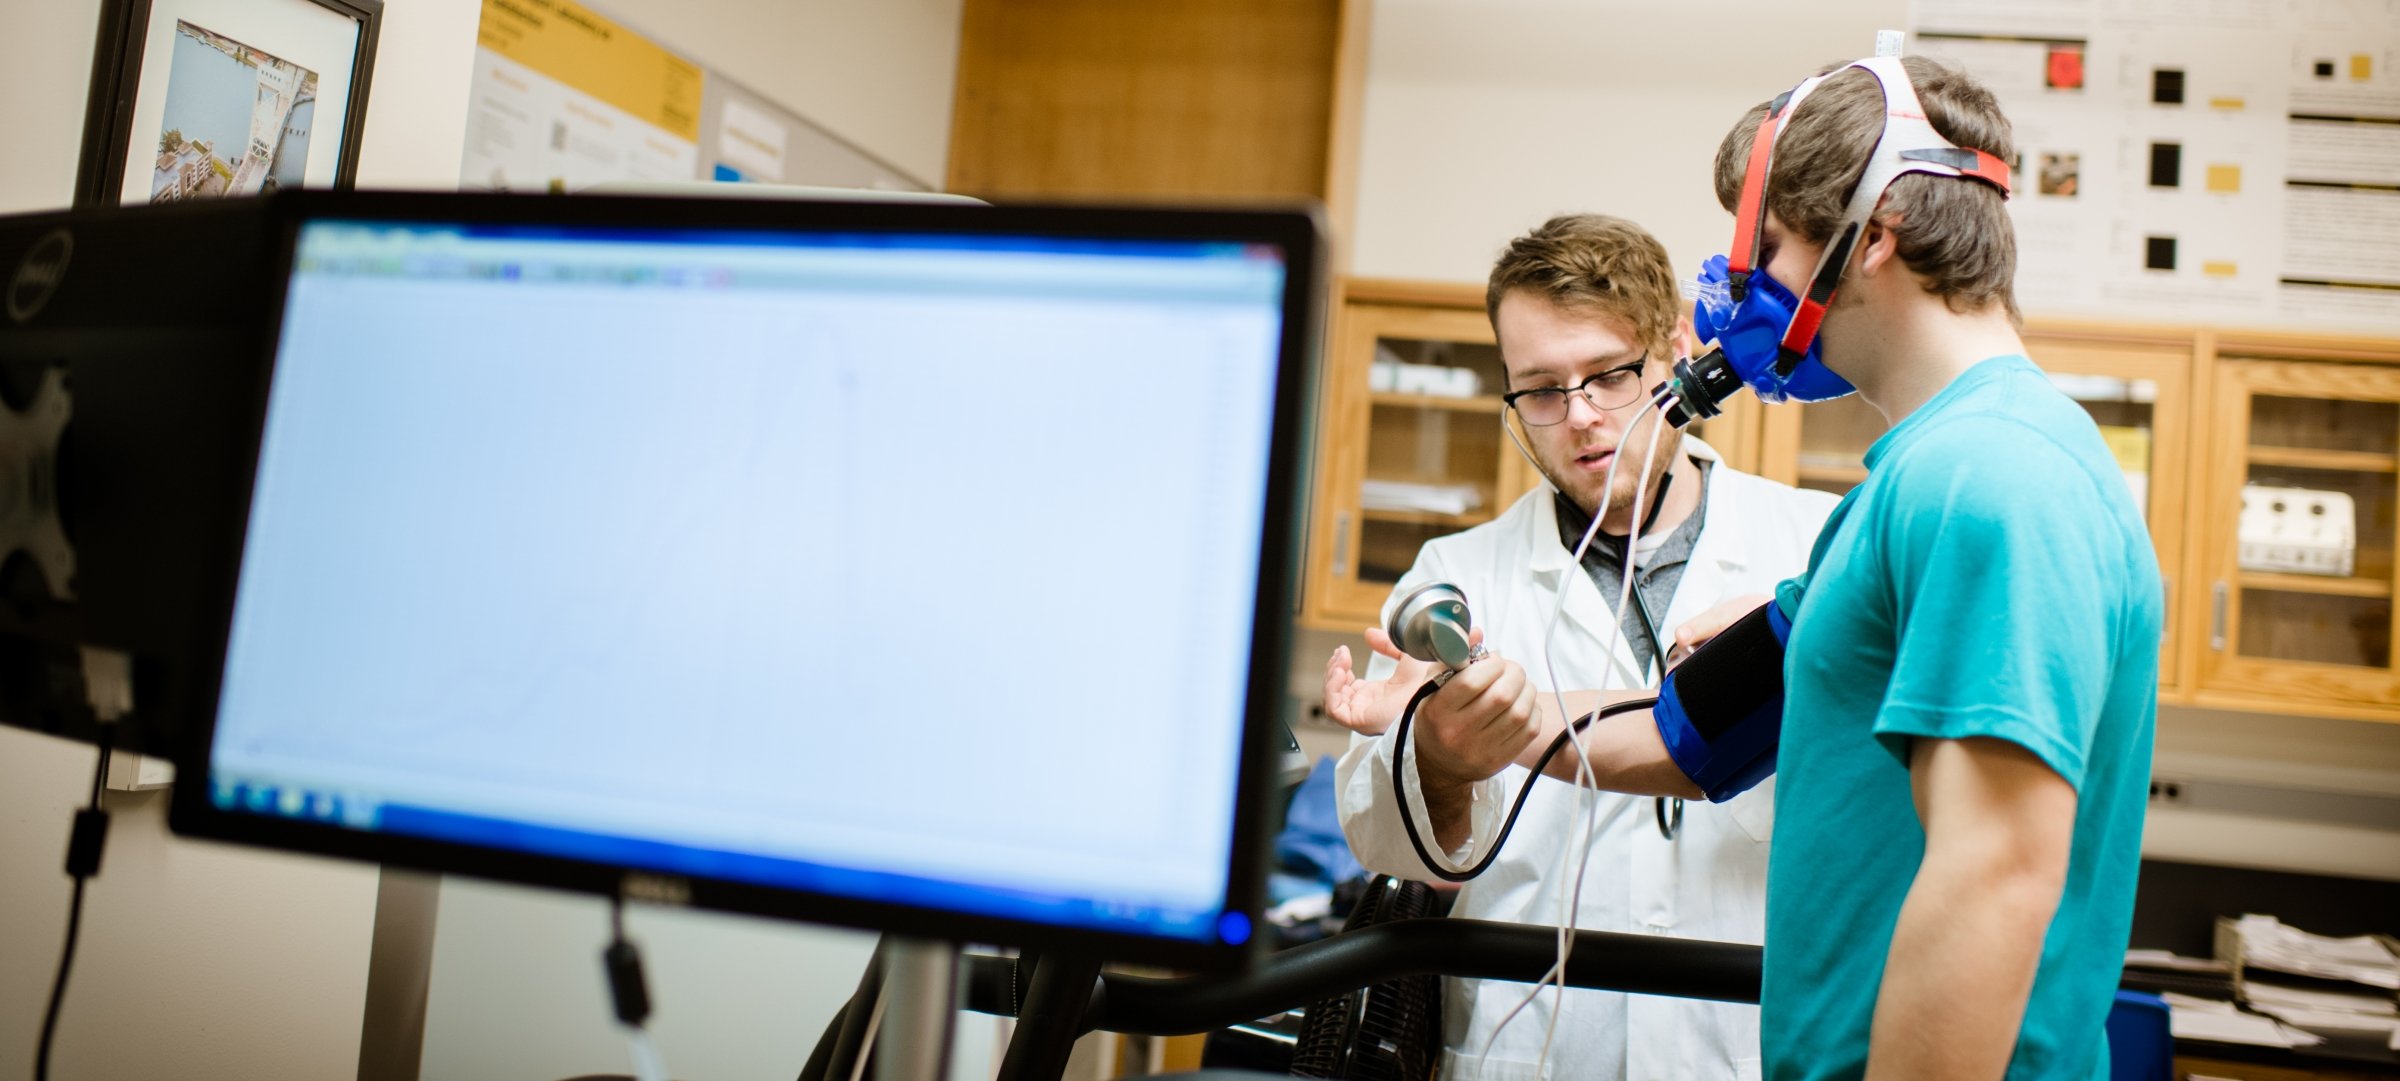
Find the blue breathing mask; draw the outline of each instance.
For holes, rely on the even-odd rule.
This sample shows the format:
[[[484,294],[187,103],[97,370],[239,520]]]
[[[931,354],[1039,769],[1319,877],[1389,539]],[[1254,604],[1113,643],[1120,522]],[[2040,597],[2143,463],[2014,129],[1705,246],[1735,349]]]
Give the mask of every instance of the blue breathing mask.
[[[1693,331],[1702,340],[1714,340],[1735,374],[1765,403],[1824,401],[1854,393],[1855,387],[1824,364],[1817,335],[1811,334],[1805,352],[1792,359],[1784,356],[1783,341],[1801,305],[1795,296],[1761,269],[1749,274],[1742,298],[1735,300],[1728,272],[1729,257],[1717,254],[1704,263],[1698,279],[1699,295],[1693,307]]]

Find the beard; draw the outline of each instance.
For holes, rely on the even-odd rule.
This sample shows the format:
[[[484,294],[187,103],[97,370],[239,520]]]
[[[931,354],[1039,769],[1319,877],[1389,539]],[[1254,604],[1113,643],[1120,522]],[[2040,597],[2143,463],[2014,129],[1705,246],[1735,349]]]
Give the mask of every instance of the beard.
[[[1644,430],[1619,448],[1616,475],[1609,491],[1605,495],[1605,505],[1598,512],[1601,517],[1631,509],[1637,490],[1643,493],[1643,512],[1647,515],[1658,480],[1672,465],[1681,448],[1683,431],[1672,429],[1659,433],[1646,484],[1637,484],[1634,473],[1641,468],[1651,436],[1646,425]],[[1579,474],[1571,460],[1544,467],[1554,485],[1588,514],[1594,513],[1594,505],[1601,501],[1599,487],[1602,476],[1593,476],[1580,488],[1557,483],[1559,477],[1574,477]]]

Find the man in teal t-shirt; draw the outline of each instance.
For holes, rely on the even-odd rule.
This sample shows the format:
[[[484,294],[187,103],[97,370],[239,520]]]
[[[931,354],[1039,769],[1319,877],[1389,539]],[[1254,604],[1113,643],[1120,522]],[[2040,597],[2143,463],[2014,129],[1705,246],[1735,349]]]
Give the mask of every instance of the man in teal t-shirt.
[[[1867,454],[1868,475],[1829,519],[1804,576],[1783,584],[1770,615],[1720,610],[1675,633],[1685,646],[1732,626],[1737,643],[1694,667],[1717,674],[1711,691],[1679,672],[1650,715],[1629,712],[1588,727],[1581,739],[1601,788],[1723,800],[1773,771],[1779,780],[1769,887],[1761,1048],[1770,1079],[2097,1079],[2110,1070],[2104,1028],[2129,929],[2146,796],[2163,604],[2158,567],[2133,497],[2090,419],[2025,358],[2013,295],[2014,232],[2003,201],[2012,137],[1990,94],[1958,71],[1909,57],[1904,74],[1916,100],[1893,96],[1870,70],[1834,69],[1800,96],[1754,107],[1719,147],[1715,187],[1728,210],[1759,190],[1757,273],[1826,307],[1798,304],[1799,351],[1809,346],[1892,425]],[[1475,779],[1536,758],[1561,726],[1510,658],[1471,663],[1420,705],[1413,742],[1417,769]],[[1773,681],[1745,658],[1775,647],[1765,627],[1784,635],[1780,710],[1739,689]],[[1452,855],[1471,861],[1494,840],[1479,831]],[[1774,133],[1772,160],[1750,153],[1761,128]],[[1852,208],[1853,190],[1872,180],[1881,196]],[[1549,772],[1572,778],[1577,755],[1560,754]],[[1586,695],[1568,697],[1569,716],[1591,708]],[[1824,277],[1817,265],[1830,247],[1841,255]]]
[[[2014,934],[2040,951],[2009,1061],[2008,1078],[2105,1078],[2109,1065],[2100,1033],[2122,966],[2138,865],[2155,701],[2161,608],[2158,567],[2121,473],[2087,415],[2021,355],[1980,361],[1899,422],[1867,451],[1868,475],[1828,520],[1806,574],[1785,584],[1777,601],[1790,617],[1775,846],[1770,868],[1763,1052],[1776,1077],[1848,1077],[1863,1074],[1871,1047],[1904,1040],[1948,1041],[1946,999],[1970,1003],[1983,990],[1967,981],[2022,977],[2022,965],[1887,971],[1910,946],[1895,931],[1918,919],[1916,946],[1940,952],[1944,939]],[[2063,861],[2021,878],[1982,869],[2049,854],[1997,821],[1964,835],[1948,854],[1929,851],[1928,790],[1946,780],[1987,784],[1971,770],[1925,776],[1956,741],[1984,741],[2011,758],[2024,784],[2056,786],[2031,810],[2071,813]],[[2032,914],[2053,904],[2045,933],[2026,938]],[[1906,1015],[1925,1028],[1901,1034],[1879,1030]],[[1890,994],[1933,997],[1932,1003],[1886,1005]],[[1927,857],[1952,855],[1948,869]]]

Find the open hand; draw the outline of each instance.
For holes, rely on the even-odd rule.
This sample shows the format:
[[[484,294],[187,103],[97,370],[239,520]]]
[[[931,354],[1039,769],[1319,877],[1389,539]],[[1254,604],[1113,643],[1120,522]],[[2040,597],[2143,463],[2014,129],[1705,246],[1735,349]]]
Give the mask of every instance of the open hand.
[[[1365,631],[1366,640],[1375,652],[1396,659],[1398,667],[1390,677],[1380,681],[1367,681],[1356,674],[1348,646],[1337,647],[1327,666],[1324,700],[1326,714],[1340,725],[1365,735],[1379,735],[1396,722],[1411,696],[1440,670],[1438,665],[1404,655],[1383,630],[1370,628]],[[1470,630],[1469,643],[1478,644],[1483,640],[1481,628]]]

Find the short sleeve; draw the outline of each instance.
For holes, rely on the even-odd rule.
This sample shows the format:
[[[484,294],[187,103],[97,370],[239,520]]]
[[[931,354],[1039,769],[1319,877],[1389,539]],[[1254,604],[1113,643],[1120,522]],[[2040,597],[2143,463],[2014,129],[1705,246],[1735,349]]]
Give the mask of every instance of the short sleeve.
[[[2005,417],[1969,417],[1928,433],[1894,477],[1874,530],[1888,575],[1895,644],[1891,682],[1873,729],[1879,741],[1905,764],[1911,738],[1997,738],[2021,745],[2080,791],[2087,757],[2113,669],[2117,601],[2124,585],[2117,518],[2087,469],[2046,435]]]

